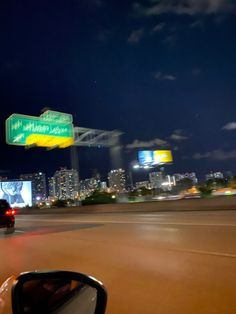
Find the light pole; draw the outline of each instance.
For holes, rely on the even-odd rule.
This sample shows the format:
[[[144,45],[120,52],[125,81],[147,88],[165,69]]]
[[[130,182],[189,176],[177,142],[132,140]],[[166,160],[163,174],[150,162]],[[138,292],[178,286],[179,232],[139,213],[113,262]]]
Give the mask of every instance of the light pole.
[[[130,163],[129,172],[130,186],[133,191],[134,186],[133,177],[133,170],[136,170],[140,168],[140,165],[136,163],[138,162],[134,161]]]

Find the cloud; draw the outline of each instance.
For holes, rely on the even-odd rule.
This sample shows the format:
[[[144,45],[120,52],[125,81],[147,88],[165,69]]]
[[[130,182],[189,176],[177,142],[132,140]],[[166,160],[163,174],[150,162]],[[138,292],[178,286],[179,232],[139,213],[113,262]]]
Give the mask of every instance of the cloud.
[[[197,28],[203,29],[204,25],[203,21],[201,20],[198,20],[194,21],[194,22],[190,24],[190,28],[196,29]]]
[[[180,141],[187,140],[189,137],[185,135],[183,135],[183,130],[179,129],[176,129],[173,133],[169,138],[174,141]]]
[[[144,29],[141,28],[141,29],[136,30],[131,32],[130,37],[129,35],[128,40],[129,44],[134,45],[134,44],[138,44],[144,35]]]
[[[176,134],[172,134],[170,137],[171,140],[179,141],[186,140],[189,138],[186,136]]]
[[[156,33],[162,31],[166,25],[163,21],[162,23],[157,24],[156,26],[152,28],[151,33]]]
[[[196,160],[203,159],[210,159],[214,160],[221,161],[232,159],[236,159],[236,149],[231,151],[223,151],[222,149],[218,149],[210,152],[202,153],[196,153],[193,155],[193,159],[198,159]]]
[[[222,127],[222,130],[228,130],[229,131],[236,130],[236,122],[230,122],[228,123]]]
[[[193,155],[193,159],[202,159],[209,158],[211,154],[210,152],[205,152],[207,153],[196,153]]]
[[[172,81],[176,80],[176,76],[172,74],[163,74],[163,73],[159,71],[154,74],[154,78],[157,80],[164,81]]]
[[[168,36],[162,40],[163,43],[171,47],[173,47],[175,45],[177,40],[176,36],[172,35],[170,35]]]
[[[152,4],[148,6],[144,6],[139,3],[135,3],[133,7],[135,12],[139,15],[144,16],[156,16],[164,14],[168,14],[187,15],[191,16],[198,15],[221,14],[231,13],[235,11],[236,5],[234,0],[174,0],[166,0],[164,1],[152,1]]]
[[[144,148],[150,148],[156,146],[168,146],[168,142],[164,140],[157,138],[147,141],[142,141],[135,139],[132,144],[127,144],[126,147],[127,149]]]
[[[218,15],[214,17],[214,20],[216,24],[220,24],[225,21],[226,17],[225,15]]]

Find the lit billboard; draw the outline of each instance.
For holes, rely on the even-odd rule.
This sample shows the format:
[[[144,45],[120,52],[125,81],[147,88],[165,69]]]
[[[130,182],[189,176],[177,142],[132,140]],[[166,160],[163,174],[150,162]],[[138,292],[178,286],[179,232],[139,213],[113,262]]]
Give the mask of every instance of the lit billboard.
[[[0,183],[0,199],[4,199],[8,201],[9,204],[13,207],[19,207],[32,206],[32,182],[30,181],[3,181],[1,182]]]
[[[141,165],[143,165],[152,164],[154,159],[153,151],[149,151],[145,150],[146,151],[139,151],[138,154],[138,160]]]
[[[172,163],[173,162],[173,158],[172,153],[170,150],[157,150],[153,151],[149,150],[145,150],[143,151],[139,151],[138,154],[138,161],[140,165],[155,165]]]
[[[162,164],[171,163],[173,162],[173,158],[172,153],[170,150],[157,150],[153,152],[153,160],[154,164]]]

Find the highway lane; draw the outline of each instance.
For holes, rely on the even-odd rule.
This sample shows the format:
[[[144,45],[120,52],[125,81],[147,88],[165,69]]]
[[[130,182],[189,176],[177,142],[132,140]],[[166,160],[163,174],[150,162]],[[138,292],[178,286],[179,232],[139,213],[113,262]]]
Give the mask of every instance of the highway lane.
[[[69,269],[91,274],[102,280],[109,290],[109,300],[107,313],[161,313],[165,314],[174,313],[236,313],[236,212],[230,211],[203,212],[119,213],[80,215],[46,215],[18,216],[15,235],[4,235],[0,230],[0,250],[1,254],[0,273],[1,281],[10,274],[26,270],[39,269]]]

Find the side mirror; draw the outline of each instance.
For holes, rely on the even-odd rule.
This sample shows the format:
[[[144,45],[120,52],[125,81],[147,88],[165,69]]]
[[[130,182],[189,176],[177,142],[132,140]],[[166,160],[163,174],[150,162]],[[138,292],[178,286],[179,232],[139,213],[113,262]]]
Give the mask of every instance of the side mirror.
[[[12,288],[12,306],[13,314],[46,314],[50,313],[61,314],[104,314],[105,312],[107,300],[107,294],[103,284],[91,277],[83,274],[67,271],[57,271],[39,272],[34,272],[22,273],[15,281]]]

